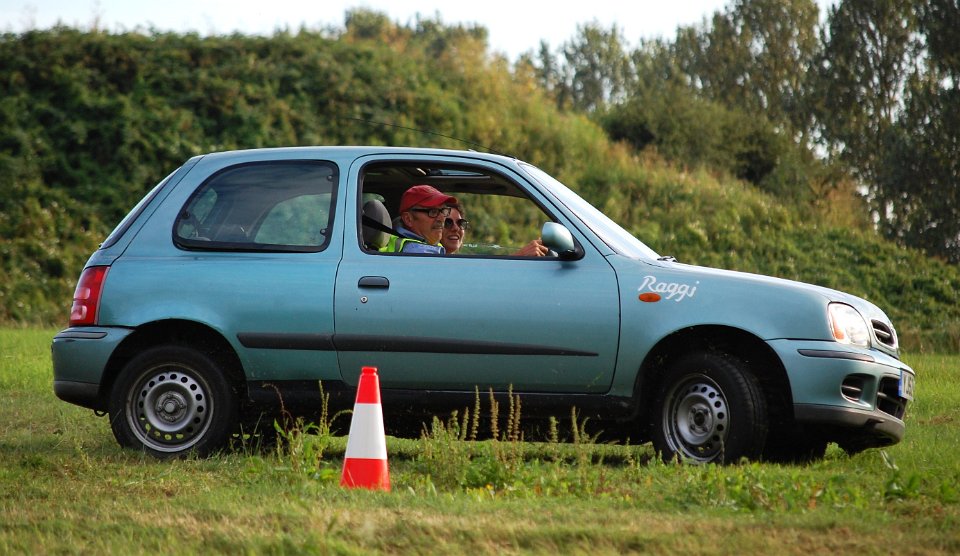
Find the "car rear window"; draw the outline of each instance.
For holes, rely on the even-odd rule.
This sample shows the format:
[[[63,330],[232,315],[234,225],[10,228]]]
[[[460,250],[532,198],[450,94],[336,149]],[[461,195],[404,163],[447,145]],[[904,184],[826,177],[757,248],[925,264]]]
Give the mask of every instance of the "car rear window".
[[[182,248],[196,250],[279,251],[314,252],[324,249],[328,240],[338,178],[337,168],[333,163],[312,161],[278,161],[239,165],[218,172],[198,188],[183,207],[174,226],[174,242]]]

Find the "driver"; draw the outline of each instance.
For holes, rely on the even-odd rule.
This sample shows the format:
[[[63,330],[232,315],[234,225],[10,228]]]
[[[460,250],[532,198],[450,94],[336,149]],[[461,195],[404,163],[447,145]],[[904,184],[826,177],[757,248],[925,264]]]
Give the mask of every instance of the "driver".
[[[400,223],[395,227],[399,237],[393,237],[380,251],[385,252],[445,254],[445,249],[440,243],[444,227],[444,221],[454,207],[458,207],[459,203],[456,198],[445,194],[429,185],[416,185],[411,187],[402,195],[399,209]]]

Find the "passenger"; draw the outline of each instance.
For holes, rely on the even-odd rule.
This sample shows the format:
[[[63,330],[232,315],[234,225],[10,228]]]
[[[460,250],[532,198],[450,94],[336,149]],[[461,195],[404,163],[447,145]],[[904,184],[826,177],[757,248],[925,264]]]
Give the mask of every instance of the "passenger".
[[[428,185],[417,185],[410,188],[402,195],[399,209],[400,223],[395,227],[400,237],[394,237],[379,251],[386,252],[445,254],[445,249],[440,243],[445,219],[458,204],[457,198],[445,194]]]
[[[514,254],[514,256],[537,257],[542,257],[548,255],[549,251],[549,248],[543,244],[542,240],[540,238],[531,241]]]
[[[463,218],[463,208],[459,206],[451,206],[451,213],[444,220],[443,230],[441,242],[447,254],[454,254],[461,249],[466,231],[469,226],[469,222]],[[550,250],[544,245],[540,239],[535,239],[524,246],[512,256],[539,257],[546,256]]]
[[[451,212],[444,220],[443,232],[441,239],[441,243],[445,249],[447,254],[455,254],[462,246],[466,229],[469,225],[468,221],[464,219],[460,207],[451,207]]]

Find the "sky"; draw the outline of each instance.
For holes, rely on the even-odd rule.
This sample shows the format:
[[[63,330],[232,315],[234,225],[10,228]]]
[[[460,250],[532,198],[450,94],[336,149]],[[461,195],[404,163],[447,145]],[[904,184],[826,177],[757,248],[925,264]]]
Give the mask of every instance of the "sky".
[[[607,29],[615,22],[629,45],[636,46],[640,39],[664,38],[673,40],[677,27],[698,24],[718,10],[723,9],[733,0],[593,0],[574,2],[483,0],[469,2],[417,0],[257,0],[0,0],[0,32],[21,32],[31,29],[46,29],[58,23],[83,29],[98,28],[116,32],[155,28],[160,31],[197,32],[204,35],[234,33],[269,35],[279,29],[299,30],[303,26],[315,30],[331,26],[342,27],[347,9],[363,7],[387,14],[391,20],[404,24],[414,22],[417,14],[428,17],[439,15],[443,24],[474,23],[487,27],[489,48],[514,60],[522,53],[538,49],[542,39],[554,49],[575,36],[578,24],[597,22]]]

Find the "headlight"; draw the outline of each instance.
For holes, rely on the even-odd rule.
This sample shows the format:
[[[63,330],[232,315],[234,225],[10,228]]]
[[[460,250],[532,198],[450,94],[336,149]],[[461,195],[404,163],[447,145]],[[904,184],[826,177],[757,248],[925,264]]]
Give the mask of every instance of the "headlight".
[[[865,347],[869,347],[870,341],[869,329],[865,320],[856,309],[848,305],[839,303],[831,303],[828,307],[828,312],[831,331],[833,336],[837,342]]]

